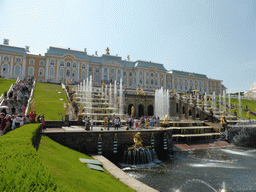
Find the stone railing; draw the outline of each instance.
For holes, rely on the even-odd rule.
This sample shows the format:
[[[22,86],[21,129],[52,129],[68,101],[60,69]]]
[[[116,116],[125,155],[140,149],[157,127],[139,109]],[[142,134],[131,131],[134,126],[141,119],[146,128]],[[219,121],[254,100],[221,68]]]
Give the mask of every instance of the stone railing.
[[[28,102],[26,108],[25,115],[28,115],[29,106],[31,101],[33,97],[34,90],[36,82],[36,80],[34,79],[31,91]]]

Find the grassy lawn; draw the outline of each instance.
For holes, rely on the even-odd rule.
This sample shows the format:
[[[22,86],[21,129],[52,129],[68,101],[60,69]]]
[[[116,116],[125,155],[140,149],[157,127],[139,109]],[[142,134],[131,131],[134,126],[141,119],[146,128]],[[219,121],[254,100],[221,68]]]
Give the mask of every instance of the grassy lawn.
[[[13,85],[16,81],[17,80],[6,79],[0,78],[0,96],[6,91],[8,91],[11,85],[12,83]]]
[[[61,85],[52,84],[46,83],[41,83],[37,82],[34,91],[35,109],[37,115],[39,114],[44,115],[46,121],[47,120],[61,120],[61,116],[58,114],[62,113],[63,116],[65,111],[63,105],[67,99],[66,96],[65,92],[62,90]],[[64,101],[60,101],[59,99],[64,99]],[[61,91],[61,94],[57,93]]]
[[[39,129],[39,124],[29,124],[23,126],[8,133],[0,138],[0,191],[68,191],[75,192],[90,191],[94,192],[101,191],[134,191],[110,175],[107,171],[101,172],[89,169],[86,164],[80,163],[79,158],[92,158],[84,154],[75,151],[61,145],[44,136],[40,136]]]
[[[69,191],[94,191],[92,192],[100,191],[115,191],[119,192],[128,191],[133,191],[124,184],[120,182],[106,171],[102,172],[97,171],[89,169],[86,164],[81,163],[78,158],[82,158],[93,159],[86,155],[63,146],[53,141],[46,136],[42,136],[40,146],[38,152],[40,159],[49,169],[57,180],[56,184],[65,188]]]

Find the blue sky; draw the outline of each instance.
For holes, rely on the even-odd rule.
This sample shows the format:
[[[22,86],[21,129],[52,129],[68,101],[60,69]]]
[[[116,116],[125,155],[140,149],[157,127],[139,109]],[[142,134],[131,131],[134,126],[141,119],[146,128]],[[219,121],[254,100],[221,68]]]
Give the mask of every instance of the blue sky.
[[[75,0],[71,1],[61,0],[44,1],[20,0],[0,0],[0,41],[8,37],[11,45],[24,47],[26,45],[30,45],[30,51],[42,53],[46,52],[49,46],[63,47],[80,50],[87,48],[88,54],[94,54],[97,50],[99,55],[104,54],[107,46],[110,50],[110,54],[115,55],[117,54],[125,59],[129,54],[131,60],[145,60],[164,64],[165,68],[205,74],[210,78],[217,79],[222,79],[229,92],[243,91],[249,88],[256,80],[255,76],[256,56],[256,2],[249,0],[165,0],[160,1],[142,0],[135,0],[119,1],[115,0],[103,1],[95,1]]]

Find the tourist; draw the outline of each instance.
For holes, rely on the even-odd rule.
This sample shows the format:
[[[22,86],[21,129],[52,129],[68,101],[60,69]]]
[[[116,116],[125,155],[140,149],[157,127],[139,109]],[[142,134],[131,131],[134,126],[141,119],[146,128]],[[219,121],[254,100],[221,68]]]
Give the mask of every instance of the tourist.
[[[150,118],[150,127],[153,127],[154,120],[152,116]]]
[[[90,122],[88,118],[87,121],[85,123],[85,130],[88,131],[90,130]]]
[[[11,129],[15,129],[16,117],[15,115],[12,115],[12,122]]]
[[[145,124],[147,130],[148,129],[149,121],[147,117],[145,120]]]
[[[146,128],[144,127],[145,123],[145,118],[142,116],[140,120],[141,125],[141,129],[142,129]]]
[[[156,126],[159,127],[160,125],[160,120],[159,115],[156,120]]]
[[[14,104],[11,109],[12,113],[12,115],[15,115],[16,113],[16,107],[15,109]]]
[[[120,127],[120,122],[119,117],[116,117],[114,120],[114,122],[115,128],[113,129],[118,130],[119,125]]]
[[[108,132],[109,131],[110,125],[110,118],[108,118],[107,127]]]
[[[93,119],[90,120],[91,128],[91,132],[93,129],[93,122],[94,124]]]
[[[137,131],[138,125],[138,119],[136,118],[134,118],[134,129],[136,129]]]
[[[2,136],[5,132],[9,126],[10,123],[9,122],[7,118],[4,113],[0,113],[1,124],[0,125],[0,136]]]
[[[130,115],[129,120],[129,128],[132,129],[133,119]]]

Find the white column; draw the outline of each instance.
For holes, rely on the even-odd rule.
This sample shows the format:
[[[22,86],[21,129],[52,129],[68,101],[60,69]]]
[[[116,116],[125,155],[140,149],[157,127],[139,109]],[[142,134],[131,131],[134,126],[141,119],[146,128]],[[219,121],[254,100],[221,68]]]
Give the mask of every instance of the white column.
[[[14,57],[12,56],[11,56],[11,63],[10,72],[10,76],[8,77],[12,77],[13,75],[13,61]]]
[[[104,68],[106,67],[102,66],[101,66],[100,70],[101,68],[100,74],[101,72],[101,80],[104,81]]]
[[[25,78],[26,62],[26,56],[23,56],[23,60],[22,71],[22,78]]]
[[[56,81],[58,82],[60,78],[59,75],[59,65],[60,61],[61,60],[57,59],[57,63],[56,64],[57,69],[56,72],[57,70],[56,75]]]
[[[89,78],[89,63],[87,63],[87,78]]]
[[[46,64],[45,77],[46,82],[48,80],[48,76],[49,62],[49,58],[47,58],[46,60]]]
[[[135,86],[136,88],[139,83],[139,70],[136,70],[136,82]]]
[[[79,62],[77,62],[77,79],[79,82],[80,78],[80,69],[81,63]]]

